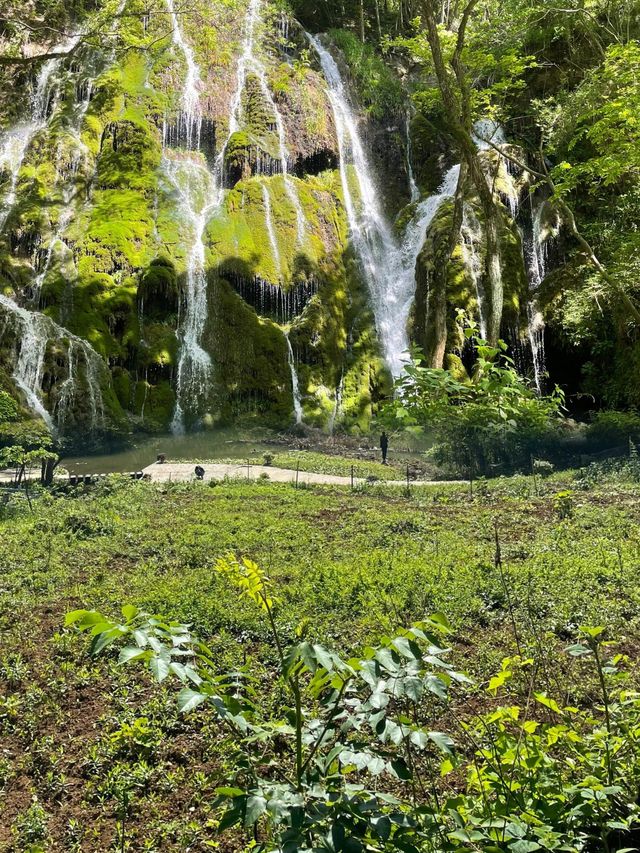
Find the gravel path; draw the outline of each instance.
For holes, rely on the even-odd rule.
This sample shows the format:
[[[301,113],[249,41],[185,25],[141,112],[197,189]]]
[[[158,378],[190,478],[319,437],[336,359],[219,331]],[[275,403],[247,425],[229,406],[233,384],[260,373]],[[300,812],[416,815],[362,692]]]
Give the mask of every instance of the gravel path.
[[[351,477],[304,471],[297,472],[293,469],[289,469],[243,463],[235,464],[205,463],[201,465],[205,471],[204,480],[231,478],[257,479],[265,473],[272,482],[295,483],[297,475],[299,483],[341,485],[351,485]],[[195,465],[190,463],[154,463],[143,470],[144,475],[155,482],[183,482],[195,479]],[[413,480],[410,485],[440,485],[464,481],[439,481]],[[406,480],[376,480],[379,484],[406,486]],[[354,477],[353,484],[358,485],[369,482],[366,478]]]

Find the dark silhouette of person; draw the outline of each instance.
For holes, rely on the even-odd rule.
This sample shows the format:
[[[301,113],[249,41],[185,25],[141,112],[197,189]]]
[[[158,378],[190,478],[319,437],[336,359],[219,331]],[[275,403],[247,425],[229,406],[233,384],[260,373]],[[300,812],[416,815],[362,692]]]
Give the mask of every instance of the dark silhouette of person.
[[[387,459],[388,443],[388,437],[385,431],[383,431],[380,437],[380,446],[382,454],[382,463],[386,464]]]
[[[199,480],[203,480],[205,473],[205,471],[203,467],[199,465],[195,465],[195,474],[197,479]]]

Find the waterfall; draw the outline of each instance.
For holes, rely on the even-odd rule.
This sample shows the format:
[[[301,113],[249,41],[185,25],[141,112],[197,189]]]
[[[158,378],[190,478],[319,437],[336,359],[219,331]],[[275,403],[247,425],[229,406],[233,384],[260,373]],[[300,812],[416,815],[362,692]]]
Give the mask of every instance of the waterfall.
[[[306,224],[304,215],[293,180],[289,175],[283,121],[267,85],[265,66],[255,53],[256,29],[260,22],[260,0],[250,0],[247,12],[244,40],[237,67],[237,85],[230,107],[228,139],[221,146],[211,171],[201,159],[189,154],[181,158],[168,155],[166,124],[163,136],[165,145],[162,163],[164,172],[178,201],[180,214],[191,230],[192,240],[188,253],[185,295],[185,310],[179,332],[181,345],[177,373],[177,399],[172,425],[173,432],[183,432],[186,401],[193,410],[206,395],[212,360],[201,344],[208,314],[204,235],[208,219],[221,205],[224,197],[223,182],[224,157],[230,138],[241,128],[242,96],[249,70],[255,75],[273,114],[278,138],[280,166],[284,179],[286,191],[295,213],[298,244],[303,241]],[[202,117],[199,93],[201,82],[200,71],[191,48],[184,39],[172,0],[166,0],[172,21],[174,45],[184,54],[187,70],[181,100],[180,131],[190,152],[199,148]],[[263,186],[263,198],[270,242],[278,275],[281,271],[281,261],[271,216],[271,205],[268,189]]]
[[[402,353],[398,353],[396,341],[399,334],[405,343],[402,352],[406,349],[406,330],[397,328],[401,325],[399,297],[392,271],[393,259],[397,259],[399,250],[379,208],[371,171],[357,130],[356,123],[337,64],[318,38],[307,33],[307,37],[318,56],[327,85],[327,97],[332,108],[338,141],[339,165],[344,204],[350,230],[350,234],[371,297],[377,329],[386,361],[393,376],[397,377],[402,371]],[[359,195],[358,210],[351,188],[351,174]]]
[[[272,253],[275,265],[276,272],[278,279],[281,279],[281,259],[274,227],[271,209],[271,204],[269,191],[267,186],[264,182],[262,185],[262,195],[265,212],[265,221]]]
[[[0,231],[4,228],[7,219],[16,202],[16,194],[19,174],[30,143],[36,135],[46,124],[52,98],[56,98],[55,89],[55,76],[62,64],[64,56],[44,61],[38,75],[30,106],[30,115],[27,121],[6,132],[0,144],[0,172],[9,171],[9,187],[0,206]],[[81,35],[75,35],[54,48],[53,52],[68,53],[77,45]]]
[[[462,239],[461,244],[462,256],[474,285],[476,292],[480,333],[482,338],[486,339],[486,322],[485,297],[482,280],[483,272],[483,265],[479,247],[482,240],[482,227],[472,207],[464,202],[462,222],[460,232]]]
[[[327,93],[333,112],[337,135],[340,160],[339,164],[344,201],[353,244],[360,261],[372,300],[377,328],[386,362],[394,379],[401,374],[407,359],[409,344],[407,325],[415,290],[415,264],[429,226],[443,201],[453,196],[458,182],[459,167],[455,166],[448,172],[438,192],[418,205],[400,244],[394,240],[379,208],[371,171],[357,129],[356,122],[347,97],[344,83],[334,59],[315,36],[306,35],[318,55],[328,87]],[[357,185],[360,195],[358,210],[351,189],[352,182]],[[355,181],[351,178],[349,165],[354,173]]]
[[[344,380],[344,367],[341,372],[340,379],[335,392],[335,399],[334,406],[327,425],[329,434],[333,436],[336,421],[339,415],[342,404],[342,400]]]
[[[415,294],[415,270],[417,258],[424,243],[428,229],[443,202],[453,197],[458,184],[460,169],[459,165],[455,165],[447,172],[438,192],[419,203],[404,233],[398,252],[388,259],[389,279],[393,288],[390,299],[397,322],[388,329],[387,341],[391,371],[394,377],[400,376],[406,361],[409,342],[407,327],[411,308]]]
[[[288,332],[284,332],[287,345],[288,359],[288,365],[290,370],[295,421],[296,424],[302,424],[303,414],[299,384],[293,351]]]
[[[295,184],[288,171],[288,156],[283,119],[268,86],[266,68],[255,49],[256,41],[256,29],[261,23],[260,13],[262,0],[250,0],[245,25],[245,32],[242,50],[238,60],[237,83],[232,105],[228,136],[222,151],[222,158],[231,137],[241,129],[242,107],[242,94],[244,90],[248,71],[255,75],[263,95],[273,115],[278,143],[278,156],[280,167],[284,180],[285,190],[296,216],[296,237],[298,246],[304,242],[306,227],[306,219]]]
[[[415,180],[412,163],[412,150],[410,132],[410,114],[407,110],[405,123],[406,141],[406,157],[408,181],[410,196],[410,201],[414,202],[418,200],[420,196],[419,190]]]
[[[164,171],[178,199],[178,211],[181,219],[190,230],[191,243],[188,250],[187,259],[184,313],[180,321],[180,352],[177,371],[176,405],[172,422],[172,429],[176,434],[184,431],[184,412],[188,399],[190,407],[195,407],[199,401],[206,397],[211,369],[211,358],[200,344],[208,316],[204,234],[208,219],[213,209],[217,206],[218,188],[214,177],[203,164],[191,159],[171,159],[165,154],[163,158]]]
[[[171,427],[174,433],[183,433],[185,408],[196,408],[199,402],[206,397],[211,369],[211,358],[200,344],[208,316],[204,234],[210,214],[221,202],[222,190],[217,167],[211,172],[198,152],[202,119],[199,92],[202,78],[192,49],[185,41],[172,0],[166,0],[173,27],[173,43],[184,55],[187,71],[181,95],[178,134],[184,140],[188,153],[184,156],[170,156],[167,150],[166,123],[163,134],[162,169],[178,202],[178,212],[189,230],[190,243],[187,248],[186,283],[184,294],[185,310],[179,324],[180,351],[177,370],[176,403]]]
[[[73,141],[74,149],[71,165],[70,175],[61,175],[60,163],[64,148],[61,140],[58,144],[56,155],[56,180],[53,188],[60,193],[59,214],[55,229],[49,238],[44,263],[33,281],[31,299],[36,308],[39,303],[41,290],[54,258],[54,253],[58,251],[72,259],[74,255],[65,242],[63,236],[74,217],[73,198],[76,191],[76,179],[82,158],[88,158],[89,152],[80,135],[83,122],[89,107],[92,95],[94,80],[91,76],[76,89],[80,94],[71,122],[66,129]],[[98,67],[94,67],[93,72],[98,74]]]
[[[195,60],[192,48],[184,39],[174,6],[173,0],[166,0],[167,7],[171,18],[172,26],[172,39],[174,44],[183,55],[186,63],[187,71],[181,96],[181,113],[179,122],[182,126],[182,130],[188,149],[200,149],[200,135],[202,120],[199,93],[201,82],[200,70]]]
[[[538,392],[542,394],[543,386],[543,378],[545,373],[544,320],[538,304],[537,292],[546,274],[548,240],[558,235],[559,223],[552,225],[549,231],[544,232],[542,226],[542,216],[545,205],[544,201],[534,209],[531,205],[531,223],[530,230],[523,235],[523,245],[529,283],[530,298],[527,307],[527,334],[531,348],[535,382]]]
[[[13,379],[24,394],[29,408],[42,418],[51,430],[63,426],[73,405],[78,401],[79,390],[78,383],[80,356],[84,366],[90,413],[89,424],[93,430],[104,423],[104,406],[100,390],[101,376],[106,370],[105,364],[89,343],[64,329],[44,314],[28,311],[17,305],[14,301],[0,293],[0,305],[13,319],[19,332],[14,358]],[[42,387],[45,376],[45,360],[48,346],[51,341],[66,349],[68,370],[66,379],[59,387],[59,395],[55,420],[45,406],[42,397]]]

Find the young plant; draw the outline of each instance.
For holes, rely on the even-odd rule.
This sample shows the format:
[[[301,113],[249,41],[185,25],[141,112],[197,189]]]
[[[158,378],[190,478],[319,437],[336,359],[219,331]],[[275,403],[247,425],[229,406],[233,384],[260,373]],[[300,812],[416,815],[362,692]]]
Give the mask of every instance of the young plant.
[[[273,639],[278,664],[273,676],[282,684],[287,700],[276,718],[261,709],[249,672],[218,673],[211,650],[192,635],[189,626],[149,616],[130,606],[122,608],[123,621],[114,622],[94,611],[76,611],[68,615],[67,624],[92,633],[92,652],[97,654],[117,641],[126,641],[119,654],[120,663],[144,662],[159,682],[172,675],[182,683],[177,704],[186,713],[206,704],[237,741],[240,751],[236,772],[218,791],[217,805],[227,805],[218,825],[221,832],[235,824],[253,832],[259,850],[288,852],[317,850],[376,851],[414,851],[437,831],[437,797],[429,780],[431,762],[444,756],[456,760],[453,739],[428,725],[430,718],[447,701],[450,685],[469,680],[450,666],[440,639],[450,628],[438,614],[392,637],[384,637],[378,647],[367,647],[362,656],[345,660],[335,652],[306,639],[302,630],[289,642],[276,622],[277,604],[268,576],[252,560],[229,557],[217,561],[217,569],[263,612]],[[380,791],[379,779],[386,776],[393,794]]]

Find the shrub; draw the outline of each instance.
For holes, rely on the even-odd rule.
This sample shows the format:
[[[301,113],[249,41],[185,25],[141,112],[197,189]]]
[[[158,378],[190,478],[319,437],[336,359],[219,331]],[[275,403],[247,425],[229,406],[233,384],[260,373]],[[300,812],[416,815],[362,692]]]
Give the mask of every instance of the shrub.
[[[382,417],[396,425],[416,427],[430,432],[435,442],[430,454],[436,462],[462,475],[495,473],[500,468],[530,468],[530,458],[556,437],[556,423],[563,401],[562,393],[558,389],[549,397],[539,397],[518,374],[511,359],[504,354],[508,346],[501,340],[497,347],[491,347],[470,328],[465,331],[477,354],[472,378],[465,381],[457,380],[448,370],[423,367],[423,354],[414,347],[411,361],[396,384],[396,397],[385,409]]]
[[[587,431],[587,437],[590,443],[599,448],[608,448],[625,445],[630,441],[634,443],[640,442],[640,414],[632,411],[625,412],[615,411],[603,411],[595,414]]]

